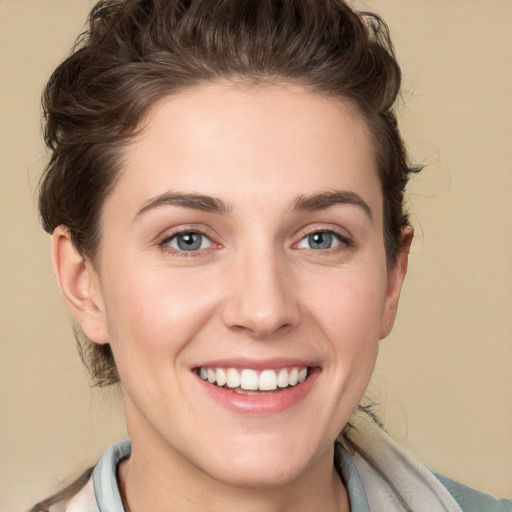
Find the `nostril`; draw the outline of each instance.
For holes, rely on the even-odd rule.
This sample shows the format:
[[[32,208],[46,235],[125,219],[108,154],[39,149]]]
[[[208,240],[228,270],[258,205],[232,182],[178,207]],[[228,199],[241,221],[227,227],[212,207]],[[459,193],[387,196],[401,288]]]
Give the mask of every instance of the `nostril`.
[[[258,323],[242,325],[239,324],[230,326],[231,329],[243,334],[250,336],[256,339],[262,339],[269,338],[276,335],[285,333],[293,327],[291,323],[286,323],[278,325],[274,324],[265,326],[262,322],[258,322]]]

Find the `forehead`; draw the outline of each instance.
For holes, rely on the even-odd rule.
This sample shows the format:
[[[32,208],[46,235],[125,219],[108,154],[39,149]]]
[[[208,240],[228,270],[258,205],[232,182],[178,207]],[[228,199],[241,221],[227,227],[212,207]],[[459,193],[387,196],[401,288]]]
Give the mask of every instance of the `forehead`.
[[[155,104],[145,119],[139,136],[127,146],[121,166],[121,172],[112,196],[122,196],[136,204],[170,190],[198,192],[221,197],[231,204],[251,204],[271,197],[273,201],[291,201],[298,196],[332,189],[350,190],[363,196],[369,202],[380,203],[382,199],[369,135],[365,122],[349,104],[290,84],[245,86],[227,83],[205,85],[166,97]]]

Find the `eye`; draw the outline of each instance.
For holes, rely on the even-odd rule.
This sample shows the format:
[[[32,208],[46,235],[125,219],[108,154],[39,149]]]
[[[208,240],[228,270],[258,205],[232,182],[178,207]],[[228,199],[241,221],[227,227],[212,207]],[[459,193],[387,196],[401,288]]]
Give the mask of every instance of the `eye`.
[[[301,239],[297,246],[299,248],[304,248],[316,250],[325,250],[333,248],[340,245],[342,243],[341,236],[333,232],[325,231],[316,231],[318,232],[311,233]]]
[[[162,245],[166,245],[178,251],[196,251],[212,247],[212,242],[205,234],[195,231],[184,232],[178,233],[168,238],[162,242]]]

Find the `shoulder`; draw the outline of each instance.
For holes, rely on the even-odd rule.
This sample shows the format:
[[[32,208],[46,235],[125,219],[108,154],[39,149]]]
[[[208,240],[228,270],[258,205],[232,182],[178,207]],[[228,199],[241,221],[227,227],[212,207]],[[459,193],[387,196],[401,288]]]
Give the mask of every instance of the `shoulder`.
[[[463,512],[512,512],[512,501],[505,499],[497,500],[489,495],[478,491],[441,475],[434,473],[436,477],[443,485],[457,502]]]

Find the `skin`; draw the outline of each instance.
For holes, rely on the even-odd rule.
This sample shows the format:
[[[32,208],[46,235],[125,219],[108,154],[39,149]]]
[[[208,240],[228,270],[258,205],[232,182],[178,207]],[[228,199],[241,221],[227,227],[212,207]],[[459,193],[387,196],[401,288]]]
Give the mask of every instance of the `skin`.
[[[285,83],[246,88],[229,82],[202,86],[162,100],[150,111],[141,134],[128,145],[116,185],[104,205],[101,218],[102,241],[95,265],[77,255],[64,226],[54,232],[52,253],[56,274],[68,304],[90,340],[111,344],[121,378],[128,427],[133,448],[132,457],[120,467],[119,480],[127,510],[136,511],[191,510],[232,511],[349,510],[346,492],[332,466],[333,442],[357,406],[369,382],[377,356],[379,341],[391,331],[407,263],[407,251],[413,231],[404,229],[404,250],[393,267],[387,268],[383,234],[383,200],[366,125],[346,104]],[[318,372],[307,394],[297,403],[276,414],[240,414],[211,399],[192,369],[202,363],[230,357],[257,359],[298,357],[314,364]],[[202,194],[223,201],[217,212],[169,200],[170,194]],[[178,249],[176,231],[204,231],[202,249],[188,252]],[[335,232],[330,248],[311,247],[310,233]],[[314,195],[331,194],[329,204],[297,202]],[[332,200],[332,191],[341,191],[342,201]]]

